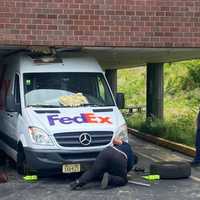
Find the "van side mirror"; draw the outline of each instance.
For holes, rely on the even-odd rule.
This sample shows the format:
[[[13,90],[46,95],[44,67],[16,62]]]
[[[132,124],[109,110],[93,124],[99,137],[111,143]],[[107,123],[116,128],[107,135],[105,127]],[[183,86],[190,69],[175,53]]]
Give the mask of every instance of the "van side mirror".
[[[7,112],[21,112],[21,107],[20,103],[16,103],[15,101],[15,97],[12,95],[8,96],[6,96],[6,99],[5,108]]]
[[[116,96],[116,102],[119,109],[123,109],[125,106],[125,102],[124,93],[117,93]]]

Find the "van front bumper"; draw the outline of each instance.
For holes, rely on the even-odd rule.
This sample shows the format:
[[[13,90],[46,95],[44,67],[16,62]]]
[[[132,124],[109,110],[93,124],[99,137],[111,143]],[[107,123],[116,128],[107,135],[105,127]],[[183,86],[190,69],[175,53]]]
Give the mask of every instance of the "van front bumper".
[[[78,152],[74,153],[68,152],[61,150],[41,150],[29,148],[27,147],[28,148],[24,148],[24,150],[28,167],[31,170],[41,172],[49,172],[55,174],[63,173],[62,172],[62,166],[65,164],[77,164],[79,163],[81,167],[81,172],[86,170],[89,169],[95,160],[99,152]]]

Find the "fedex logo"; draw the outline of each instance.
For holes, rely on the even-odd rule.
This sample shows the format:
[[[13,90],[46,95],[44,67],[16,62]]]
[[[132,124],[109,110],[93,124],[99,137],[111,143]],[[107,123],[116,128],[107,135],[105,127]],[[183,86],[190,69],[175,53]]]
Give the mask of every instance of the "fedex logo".
[[[70,124],[74,123],[74,122],[79,124],[84,123],[91,123],[98,124],[96,123],[105,124],[112,124],[111,120],[110,122],[110,117],[107,117],[97,116],[93,113],[81,113],[80,116],[70,117],[60,117],[57,115],[48,115],[47,118],[49,122],[50,126],[56,125],[55,124],[56,121],[62,124]]]

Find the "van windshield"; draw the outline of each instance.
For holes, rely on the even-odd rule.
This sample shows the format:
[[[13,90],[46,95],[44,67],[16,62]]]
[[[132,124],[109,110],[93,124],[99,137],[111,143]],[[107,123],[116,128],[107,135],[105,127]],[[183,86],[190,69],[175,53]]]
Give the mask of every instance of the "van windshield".
[[[114,106],[114,102],[103,75],[100,73],[68,73],[62,72],[64,73],[25,73],[23,76],[24,84],[25,106],[44,107],[68,107],[91,106]]]

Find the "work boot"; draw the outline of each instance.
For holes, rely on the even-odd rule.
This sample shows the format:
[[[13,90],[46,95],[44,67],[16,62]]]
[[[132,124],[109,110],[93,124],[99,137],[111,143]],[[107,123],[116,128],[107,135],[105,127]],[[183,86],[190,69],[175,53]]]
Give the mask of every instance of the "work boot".
[[[101,182],[101,187],[102,189],[106,189],[108,187],[109,183],[109,173],[106,172],[106,174],[105,172]]]
[[[79,186],[80,188],[80,185],[79,180],[77,180],[70,183],[70,189],[72,190],[76,190]]]

